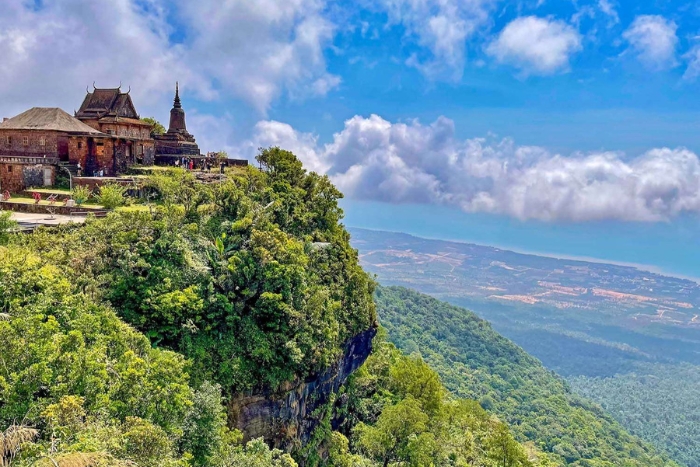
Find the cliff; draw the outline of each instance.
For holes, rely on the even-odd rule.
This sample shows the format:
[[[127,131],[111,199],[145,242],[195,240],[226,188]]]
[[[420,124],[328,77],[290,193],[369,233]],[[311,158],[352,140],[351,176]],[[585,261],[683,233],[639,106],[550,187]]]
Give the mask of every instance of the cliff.
[[[345,345],[342,357],[333,365],[321,373],[301,381],[295,381],[285,384],[275,391],[253,394],[240,394],[229,401],[228,408],[229,426],[243,431],[246,440],[262,437],[275,447],[286,450],[290,450],[306,445],[322,417],[317,409],[324,406],[346,381],[348,377],[364,363],[372,352],[372,340],[378,331],[374,327],[355,336]]]

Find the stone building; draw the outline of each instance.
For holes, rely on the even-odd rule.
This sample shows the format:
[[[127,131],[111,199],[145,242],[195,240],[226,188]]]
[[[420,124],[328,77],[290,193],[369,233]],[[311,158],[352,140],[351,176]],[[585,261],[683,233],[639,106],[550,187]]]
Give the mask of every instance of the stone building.
[[[0,191],[18,192],[30,187],[53,185],[60,163],[67,163],[84,159],[83,155],[97,154],[97,147],[104,147],[110,136],[91,127],[58,108],[43,108],[35,107],[0,123]]]
[[[180,157],[201,157],[201,153],[193,135],[187,131],[185,117],[185,112],[182,107],[179,95],[179,87],[177,82],[173,108],[170,110],[170,118],[168,131],[164,134],[155,136],[155,148],[158,161],[164,163],[168,163]]]
[[[70,160],[74,163],[80,163],[88,176],[101,171],[105,175],[113,176],[123,172],[129,167],[135,164],[153,165],[155,158],[155,142],[151,136],[151,124],[141,121],[133,103],[129,92],[123,93],[120,88],[103,89],[93,88],[93,92],[88,92],[79,110],[75,113],[75,117],[92,128],[111,136],[95,148],[94,154],[85,152],[80,154],[79,160]]]

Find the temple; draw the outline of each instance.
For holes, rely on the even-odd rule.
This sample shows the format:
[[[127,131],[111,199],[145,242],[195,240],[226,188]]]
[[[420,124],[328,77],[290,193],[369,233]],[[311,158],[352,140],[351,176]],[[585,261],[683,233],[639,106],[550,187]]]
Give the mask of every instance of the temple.
[[[184,156],[189,157],[196,157],[201,155],[200,150],[193,136],[187,131],[185,117],[185,112],[182,106],[179,95],[179,86],[177,82],[174,101],[170,114],[169,128],[165,134],[154,136],[155,140],[156,160],[160,162],[166,162],[170,159]]]
[[[176,83],[175,98],[170,114],[169,128],[165,134],[155,136],[153,124],[142,120],[137,112],[129,91],[123,93],[121,88],[97,88],[93,82],[93,91],[88,89],[79,110],[72,115],[58,108],[34,107],[12,118],[7,118],[0,122],[0,195],[5,192],[18,193],[30,187],[49,187],[55,184],[59,174],[70,175],[71,179],[115,177],[128,173],[132,166],[175,165],[184,158],[194,169],[220,165],[248,165],[246,160],[233,159],[217,160],[217,153],[202,155],[193,135],[187,131],[185,113],[180,100],[178,83]]]
[[[100,89],[93,86],[93,92],[88,91],[79,110],[75,114],[75,118],[96,130],[110,136],[101,144],[97,144],[89,150],[70,156],[70,162],[81,166],[88,175],[99,173],[112,176],[125,172],[130,166],[137,164],[149,165],[154,163],[155,146],[150,134],[152,125],[141,120],[135,108],[129,92],[122,92],[120,88],[112,88]]]

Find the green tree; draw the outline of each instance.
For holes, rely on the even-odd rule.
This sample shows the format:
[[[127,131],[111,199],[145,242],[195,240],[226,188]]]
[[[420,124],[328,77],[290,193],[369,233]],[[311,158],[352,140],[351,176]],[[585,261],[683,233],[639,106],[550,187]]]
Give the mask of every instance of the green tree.
[[[297,467],[296,463],[290,455],[276,449],[270,449],[262,439],[256,439],[249,442],[244,446],[238,446],[233,448],[228,452],[211,462],[211,467]]]
[[[501,423],[497,423],[496,427],[490,436],[488,441],[489,457],[495,461],[499,467],[514,467],[522,464],[526,459],[525,453],[520,445],[512,437],[506,425]]]
[[[209,382],[205,381],[194,394],[192,406],[185,419],[183,426],[183,435],[181,441],[181,450],[192,454],[195,465],[208,465],[213,455],[221,450],[227,437],[226,416],[223,403],[220,386]]]
[[[414,441],[414,437],[417,437],[426,432],[428,428],[429,417],[422,411],[420,402],[409,396],[395,405],[385,408],[382,412],[374,426],[360,424],[356,429],[359,445],[369,456],[381,462],[384,467],[394,462],[409,462],[413,456],[420,457],[421,443]]]
[[[152,117],[145,117],[140,120],[151,125],[151,136],[162,135],[166,133],[166,129],[159,121]]]

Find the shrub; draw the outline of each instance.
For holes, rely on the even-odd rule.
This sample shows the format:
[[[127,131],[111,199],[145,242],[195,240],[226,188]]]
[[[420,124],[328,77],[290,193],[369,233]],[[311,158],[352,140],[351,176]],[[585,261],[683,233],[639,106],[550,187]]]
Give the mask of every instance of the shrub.
[[[93,195],[92,191],[89,187],[84,185],[80,185],[73,188],[72,193],[72,197],[75,201],[77,205],[81,205],[85,202],[89,200],[89,198]]]
[[[127,200],[125,195],[126,191],[126,187],[115,183],[109,183],[100,187],[100,192],[97,196],[98,202],[107,209],[113,209],[125,205]]]
[[[5,211],[0,210],[0,244],[4,243],[7,240],[9,232],[10,232],[16,227],[16,223],[11,218],[11,212]]]

